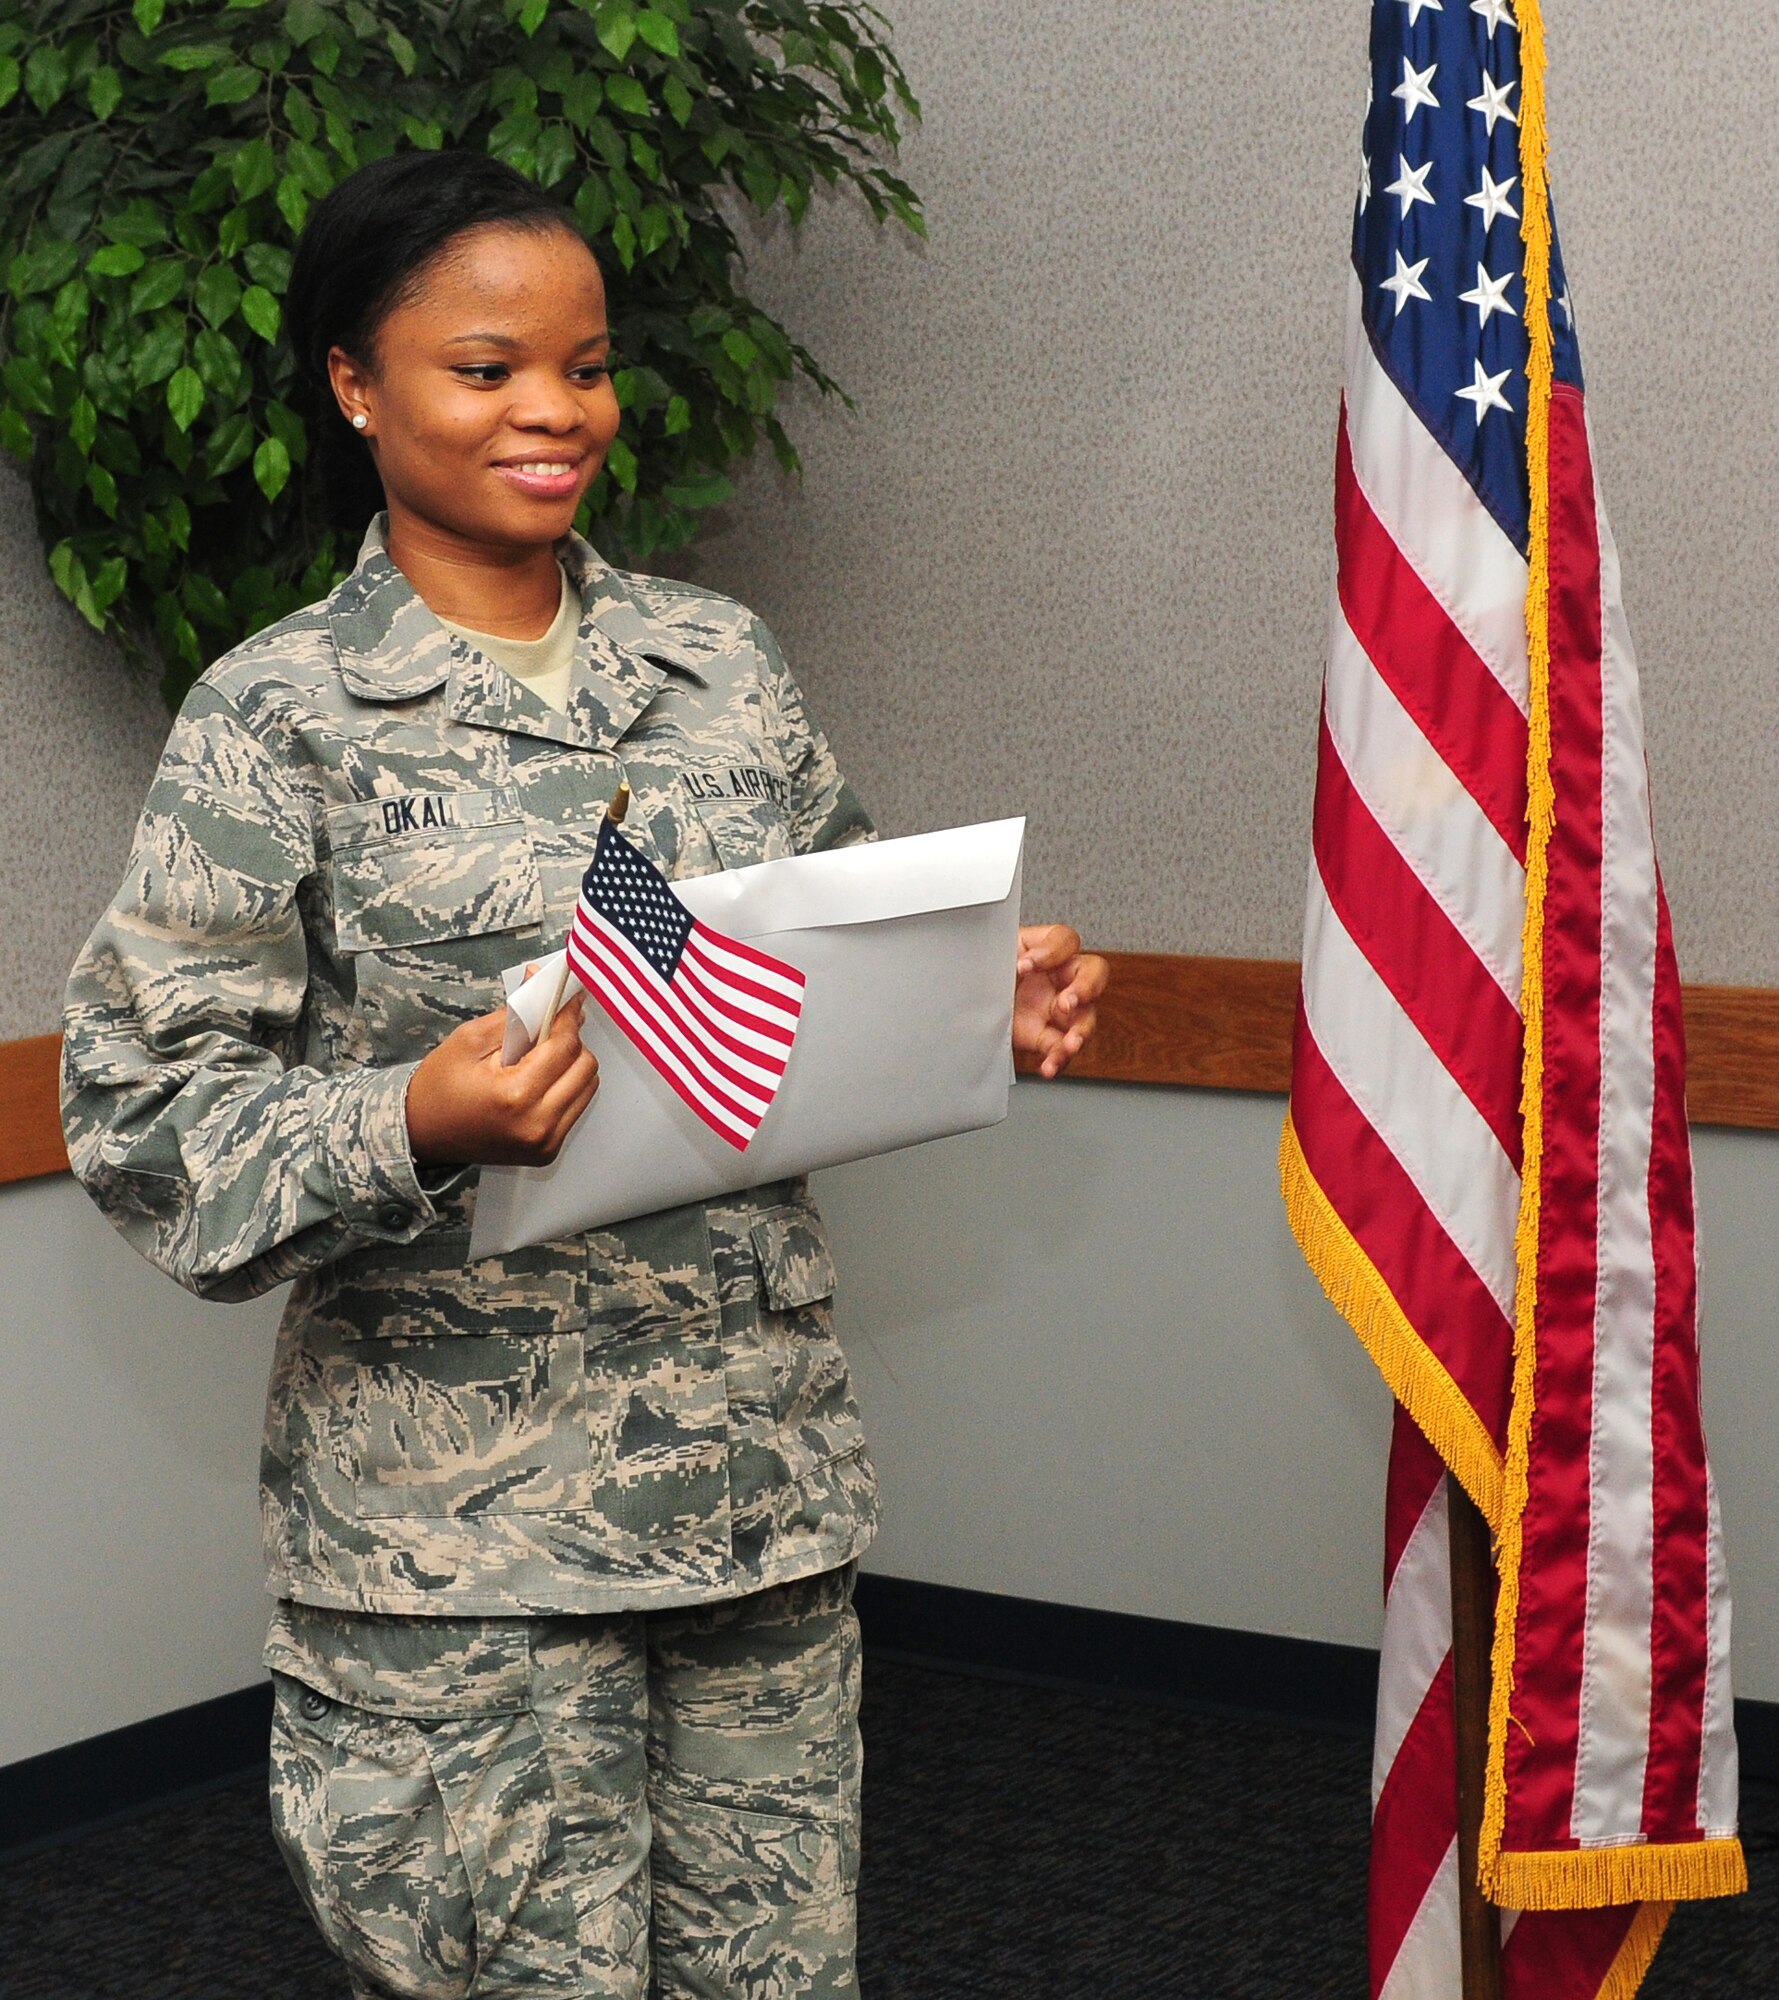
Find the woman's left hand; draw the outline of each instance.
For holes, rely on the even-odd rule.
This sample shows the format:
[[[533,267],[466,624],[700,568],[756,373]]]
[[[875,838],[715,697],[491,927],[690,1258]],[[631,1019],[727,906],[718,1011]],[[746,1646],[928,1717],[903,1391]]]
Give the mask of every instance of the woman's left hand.
[[[1022,1067],[1050,1079],[1062,1073],[1095,1030],[1097,1002],[1108,984],[1109,968],[1103,956],[1082,953],[1079,933],[1064,924],[1021,927],[1012,1035],[1013,1050]]]

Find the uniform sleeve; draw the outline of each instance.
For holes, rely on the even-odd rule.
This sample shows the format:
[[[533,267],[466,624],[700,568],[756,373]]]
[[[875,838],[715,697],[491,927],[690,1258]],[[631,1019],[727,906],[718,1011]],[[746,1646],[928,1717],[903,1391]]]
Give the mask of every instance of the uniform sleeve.
[[[309,969],[302,906],[317,863],[309,800],[218,690],[199,685],[176,723],[143,812],[123,885],[76,960],[65,999],[62,1086],[64,1127],[73,1171],[114,1226],[155,1264],[201,1297],[250,1297],[367,1241],[409,1241],[437,1217],[411,1158],[404,1109],[411,1066],[330,1070],[298,1065]]]
[[[825,737],[809,715],[806,702],[770,632],[756,619],[753,633],[764,661],[766,697],[790,787],[792,836],[796,853],[809,853],[875,839],[875,825],[851,785],[843,778]]]

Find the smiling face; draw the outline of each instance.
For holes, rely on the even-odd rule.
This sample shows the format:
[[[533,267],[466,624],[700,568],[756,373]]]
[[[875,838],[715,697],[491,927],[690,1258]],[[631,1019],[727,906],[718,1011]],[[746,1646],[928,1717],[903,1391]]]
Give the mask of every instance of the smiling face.
[[[568,228],[491,224],[455,238],[376,328],[373,353],[355,358],[335,347],[328,366],[339,405],[370,445],[389,505],[391,543],[422,541],[447,560],[510,562],[552,545],[571,529],[575,513],[619,429],[619,410],[609,371],[610,340],[602,279],[590,250]]]

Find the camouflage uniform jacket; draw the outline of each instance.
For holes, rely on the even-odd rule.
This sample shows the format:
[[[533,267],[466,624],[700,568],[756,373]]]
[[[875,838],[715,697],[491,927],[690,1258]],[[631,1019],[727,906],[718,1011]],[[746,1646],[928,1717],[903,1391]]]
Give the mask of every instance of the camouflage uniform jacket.
[[[555,711],[438,623],[385,553],[379,525],[333,596],[269,628],[215,664],[189,696],[169,738],[120,891],[75,964],[65,1014],[63,1112],[73,1169],[117,1228],[160,1267],[203,1298],[240,1299],[294,1278],[273,1364],[262,1468],[265,1539],[274,1594],[337,1609],[480,1616],[661,1607],[729,1597],[834,1567],[860,1552],[875,1526],[875,1482],[831,1318],[832,1264],[821,1222],[798,1181],[468,1263],[475,1174],[417,1170],[407,1142],[403,1097],[414,1065],[456,1024],[499,1005],[501,968],[562,943],[604,804],[622,776],[635,792],[626,832],[673,877],[871,838],[871,829],[762,625],[741,606],[686,585],[617,574],[577,538],[561,551],[583,606],[567,712]]]

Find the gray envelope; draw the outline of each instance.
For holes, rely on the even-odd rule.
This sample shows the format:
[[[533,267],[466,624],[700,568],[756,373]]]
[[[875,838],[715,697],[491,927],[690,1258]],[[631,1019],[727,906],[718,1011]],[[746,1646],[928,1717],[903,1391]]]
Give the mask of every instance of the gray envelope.
[[[799,967],[808,980],[794,1047],[778,1093],[747,1149],[739,1152],[703,1124],[590,999],[582,1035],[600,1063],[600,1090],[551,1168],[483,1168],[470,1247],[471,1259],[998,1122],[1006,1115],[1024,820],[1012,819],[779,860],[676,882],[673,890],[700,921]],[[560,984],[562,953],[556,953],[522,986],[524,966],[509,971],[509,1052],[528,1045]]]

